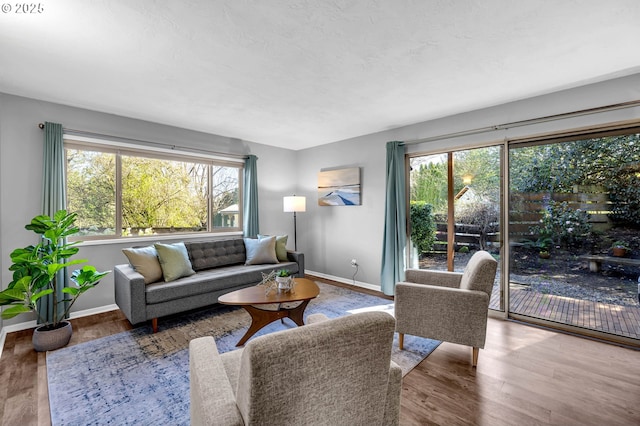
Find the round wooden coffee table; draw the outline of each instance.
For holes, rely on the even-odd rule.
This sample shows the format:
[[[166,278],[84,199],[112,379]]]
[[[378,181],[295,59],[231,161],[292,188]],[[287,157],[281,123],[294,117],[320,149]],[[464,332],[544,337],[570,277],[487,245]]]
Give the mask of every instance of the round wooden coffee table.
[[[266,293],[264,286],[260,285],[245,288],[222,295],[217,300],[221,304],[242,306],[251,316],[252,321],[248,330],[235,346],[241,346],[260,329],[278,319],[289,318],[299,326],[304,325],[303,318],[304,311],[310,300],[318,296],[319,288],[314,281],[303,278],[294,278],[295,284],[292,291],[287,292],[276,290],[272,290]],[[267,305],[275,305],[275,309],[267,309]],[[302,302],[292,307],[288,305],[295,302]]]

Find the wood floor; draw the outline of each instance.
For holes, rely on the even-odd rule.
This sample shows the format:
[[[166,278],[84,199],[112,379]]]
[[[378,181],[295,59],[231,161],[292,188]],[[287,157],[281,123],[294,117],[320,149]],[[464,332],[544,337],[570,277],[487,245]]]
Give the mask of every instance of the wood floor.
[[[444,342],[424,361],[404,378],[401,405],[401,424],[406,425],[615,425],[640,425],[640,352],[582,338],[512,322],[489,319],[486,349],[481,350],[477,369],[470,367],[472,349]],[[32,351],[31,330],[8,334],[0,363],[0,425],[50,425],[46,372],[45,354]],[[119,310],[73,320],[74,333],[70,344],[76,344],[132,328]]]

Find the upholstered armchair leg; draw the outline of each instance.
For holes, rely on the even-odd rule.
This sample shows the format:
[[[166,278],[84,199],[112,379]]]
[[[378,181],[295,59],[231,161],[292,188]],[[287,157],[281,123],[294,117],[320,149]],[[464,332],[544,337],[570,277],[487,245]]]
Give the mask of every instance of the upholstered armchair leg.
[[[479,348],[477,347],[473,347],[472,362],[472,366],[475,367],[477,366],[478,359],[479,353]]]
[[[404,334],[402,333],[398,333],[399,337],[398,341],[399,343],[399,349],[402,350],[403,350],[404,340]]]
[[[153,318],[152,321],[152,327],[153,333],[157,333],[158,329],[158,318]]]

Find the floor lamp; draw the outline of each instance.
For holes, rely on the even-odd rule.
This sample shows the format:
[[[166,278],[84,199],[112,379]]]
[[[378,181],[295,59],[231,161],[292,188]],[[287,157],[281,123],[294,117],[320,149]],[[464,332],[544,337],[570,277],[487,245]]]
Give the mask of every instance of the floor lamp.
[[[283,212],[293,212],[294,224],[294,250],[297,251],[297,233],[296,212],[306,212],[306,197],[293,195],[294,196],[287,196],[283,197]]]

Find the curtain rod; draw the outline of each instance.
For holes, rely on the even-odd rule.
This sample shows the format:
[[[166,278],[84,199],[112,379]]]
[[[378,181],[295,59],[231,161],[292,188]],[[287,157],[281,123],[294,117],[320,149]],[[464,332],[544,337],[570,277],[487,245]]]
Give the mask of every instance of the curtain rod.
[[[180,150],[226,157],[230,157],[242,159],[248,158],[247,154],[241,154],[227,153],[202,149],[191,148],[187,147],[163,143],[131,138],[110,135],[106,135],[87,131],[63,128],[64,133],[72,134],[78,136],[83,136],[94,137],[100,139],[114,139],[119,141],[141,143],[147,145],[173,150]],[[39,123],[38,126],[41,130],[45,127],[44,123]]]
[[[512,122],[462,131],[414,140],[406,141],[404,145],[410,145],[429,142],[446,139],[472,135],[494,131],[526,126],[534,124],[555,121],[562,119],[594,114],[597,113],[640,106],[640,100],[626,102],[571,112]]]

